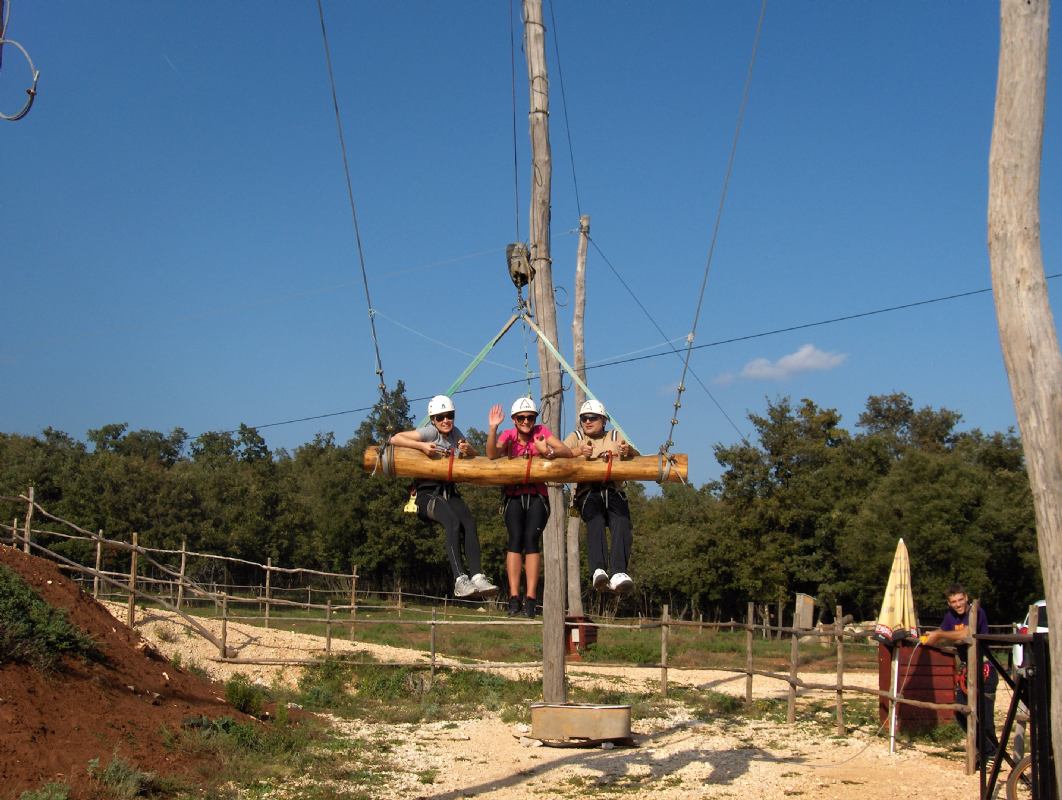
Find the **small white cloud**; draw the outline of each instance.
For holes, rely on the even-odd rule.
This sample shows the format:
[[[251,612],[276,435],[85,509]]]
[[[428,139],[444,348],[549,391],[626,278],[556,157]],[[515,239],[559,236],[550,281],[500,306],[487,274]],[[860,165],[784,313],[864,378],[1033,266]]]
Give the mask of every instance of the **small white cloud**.
[[[736,380],[736,376],[730,372],[721,374],[713,379],[713,383],[717,385],[726,386],[730,385]]]
[[[752,379],[781,380],[803,372],[831,370],[843,363],[847,356],[843,354],[823,352],[810,344],[805,344],[795,352],[784,356],[774,362],[764,358],[757,358],[746,364],[739,375],[743,378]]]

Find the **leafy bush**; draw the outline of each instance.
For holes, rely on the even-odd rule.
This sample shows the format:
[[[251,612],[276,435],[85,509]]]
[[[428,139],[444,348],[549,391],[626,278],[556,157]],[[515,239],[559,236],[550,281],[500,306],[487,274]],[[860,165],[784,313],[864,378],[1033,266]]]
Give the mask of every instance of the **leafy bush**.
[[[241,712],[257,717],[261,714],[265,693],[261,688],[250,681],[246,676],[237,673],[225,684],[225,694],[227,702]]]
[[[131,800],[137,796],[149,794],[166,788],[153,773],[140,770],[134,765],[115,755],[107,766],[101,769],[98,757],[89,762],[89,774],[108,789],[111,795],[120,800]]]
[[[93,640],[70,623],[62,612],[49,605],[19,576],[9,568],[0,565],[0,663],[13,662],[29,663],[43,670],[54,669],[64,654],[77,655],[86,658],[99,658],[100,654]]]

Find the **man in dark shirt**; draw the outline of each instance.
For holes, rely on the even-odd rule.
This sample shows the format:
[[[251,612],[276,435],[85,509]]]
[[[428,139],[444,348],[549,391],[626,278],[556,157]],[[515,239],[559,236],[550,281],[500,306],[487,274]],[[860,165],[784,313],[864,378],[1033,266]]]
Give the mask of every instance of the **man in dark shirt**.
[[[983,608],[979,608],[974,632],[970,630],[968,594],[961,584],[953,584],[945,591],[949,608],[942,621],[939,630],[929,633],[924,640],[926,645],[951,644],[956,647],[958,654],[955,681],[955,703],[964,705],[968,704],[968,680],[967,671],[968,647],[967,640],[973,633],[988,634],[987,614]],[[981,730],[979,749],[984,760],[995,759],[998,749],[998,742],[995,732],[994,717],[995,695],[998,684],[998,675],[988,662],[983,664],[984,692],[978,711],[978,718]],[[967,714],[956,712],[956,721],[965,732],[967,726]]]

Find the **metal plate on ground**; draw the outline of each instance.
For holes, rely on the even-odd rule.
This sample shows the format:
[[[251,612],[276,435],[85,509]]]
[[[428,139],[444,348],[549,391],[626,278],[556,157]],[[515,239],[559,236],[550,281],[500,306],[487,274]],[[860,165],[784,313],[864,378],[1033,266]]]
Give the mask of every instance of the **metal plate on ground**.
[[[631,741],[631,707],[627,705],[587,705],[532,703],[531,708],[532,738],[548,743],[577,744],[590,744],[607,741]]]

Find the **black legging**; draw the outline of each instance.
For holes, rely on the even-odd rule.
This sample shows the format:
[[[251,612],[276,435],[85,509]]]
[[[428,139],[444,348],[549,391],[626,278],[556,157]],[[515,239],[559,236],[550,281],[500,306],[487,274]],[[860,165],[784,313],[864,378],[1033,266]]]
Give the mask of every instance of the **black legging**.
[[[422,520],[441,523],[445,529],[446,551],[455,580],[463,574],[471,576],[482,572],[480,546],[475,520],[461,496],[450,492],[449,497],[419,490],[416,497],[418,515]],[[468,567],[467,573],[462,567],[461,561],[462,537],[465,560]]]
[[[581,515],[587,526],[588,540],[588,558],[591,575],[599,568],[613,574],[627,571],[633,537],[632,533],[629,508],[625,495],[615,488],[589,490],[582,501]],[[611,533],[611,549],[606,551],[605,536],[606,525]]]
[[[541,549],[541,536],[550,512],[547,498],[538,494],[507,496],[504,509],[504,518],[508,536],[507,551],[526,555],[539,553]]]

